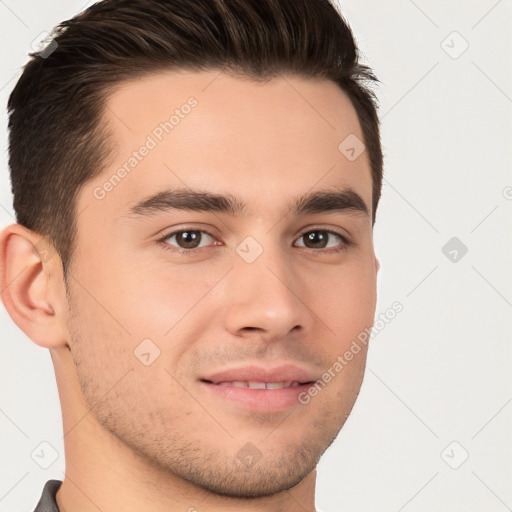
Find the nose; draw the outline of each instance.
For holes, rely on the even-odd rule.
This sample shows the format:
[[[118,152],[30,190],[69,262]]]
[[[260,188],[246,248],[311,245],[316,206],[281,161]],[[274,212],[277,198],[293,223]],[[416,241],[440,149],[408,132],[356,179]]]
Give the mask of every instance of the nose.
[[[294,272],[292,265],[286,262],[282,254],[270,255],[270,251],[266,250],[254,262],[249,263],[238,257],[234,267],[230,274],[228,307],[225,316],[226,329],[235,336],[253,337],[257,334],[258,338],[270,342],[285,338],[293,332],[298,333],[307,329],[312,320],[312,314],[306,303],[307,299],[305,295],[304,282]]]

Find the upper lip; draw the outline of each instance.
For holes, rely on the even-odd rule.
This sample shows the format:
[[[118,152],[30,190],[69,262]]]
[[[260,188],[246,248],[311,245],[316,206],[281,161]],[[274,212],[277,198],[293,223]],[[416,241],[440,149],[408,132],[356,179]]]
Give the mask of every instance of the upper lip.
[[[211,382],[217,384],[221,382],[225,382],[244,381],[272,383],[279,382],[291,382],[308,383],[316,380],[312,373],[306,370],[292,364],[286,364],[274,367],[263,367],[255,365],[250,365],[227,368],[201,378],[201,380]]]

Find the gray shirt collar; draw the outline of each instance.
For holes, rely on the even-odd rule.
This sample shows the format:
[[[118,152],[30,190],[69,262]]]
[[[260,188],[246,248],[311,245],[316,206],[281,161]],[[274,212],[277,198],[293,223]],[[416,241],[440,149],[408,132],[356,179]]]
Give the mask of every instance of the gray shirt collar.
[[[34,511],[35,512],[59,512],[55,496],[57,491],[61,485],[62,481],[58,480],[48,480],[45,485],[40,499]]]

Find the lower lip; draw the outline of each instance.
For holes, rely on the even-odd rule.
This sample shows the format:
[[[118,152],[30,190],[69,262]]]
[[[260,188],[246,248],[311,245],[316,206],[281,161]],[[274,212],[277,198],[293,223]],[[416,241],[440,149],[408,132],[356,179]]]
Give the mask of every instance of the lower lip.
[[[287,410],[294,406],[301,405],[299,398],[300,394],[307,391],[314,384],[310,383],[287,388],[275,389],[255,389],[225,385],[221,386],[216,384],[205,382],[201,382],[202,386],[208,391],[226,401],[249,410],[266,413],[279,412]]]

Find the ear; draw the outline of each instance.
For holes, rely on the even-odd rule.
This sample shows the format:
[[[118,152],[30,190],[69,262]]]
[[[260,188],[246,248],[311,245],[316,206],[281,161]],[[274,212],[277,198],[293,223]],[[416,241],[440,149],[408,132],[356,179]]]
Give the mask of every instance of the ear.
[[[68,334],[65,321],[65,313],[67,309],[67,301],[60,259],[52,244],[38,234],[18,224],[11,224],[0,233],[0,281],[1,297],[6,309],[13,320],[36,345],[48,348],[56,348],[67,344]]]
[[[381,266],[380,263],[379,259],[375,256],[375,263],[376,273],[378,273],[380,269]]]

